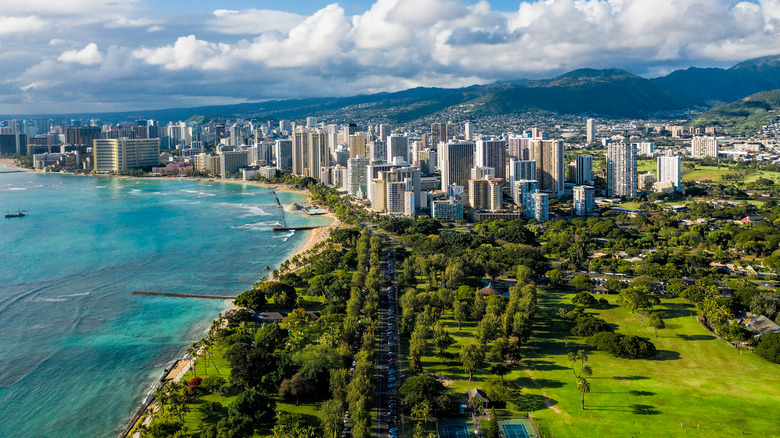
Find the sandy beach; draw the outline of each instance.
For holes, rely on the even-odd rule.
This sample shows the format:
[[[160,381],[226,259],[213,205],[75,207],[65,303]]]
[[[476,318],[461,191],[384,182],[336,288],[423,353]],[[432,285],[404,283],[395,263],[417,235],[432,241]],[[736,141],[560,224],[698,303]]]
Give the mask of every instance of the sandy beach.
[[[25,169],[17,167],[17,166],[14,159],[8,158],[0,158],[0,164],[1,164],[8,169],[20,170],[33,171],[32,169]]]

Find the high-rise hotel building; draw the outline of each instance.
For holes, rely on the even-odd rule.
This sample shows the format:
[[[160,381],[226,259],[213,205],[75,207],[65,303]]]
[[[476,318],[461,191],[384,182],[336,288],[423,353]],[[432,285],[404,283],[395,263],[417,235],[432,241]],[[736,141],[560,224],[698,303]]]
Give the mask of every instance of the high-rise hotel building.
[[[637,175],[637,149],[636,144],[616,143],[618,144],[609,144],[606,159],[606,167],[608,196],[627,197],[635,197],[637,193],[638,176]]]
[[[494,169],[496,178],[506,180],[506,141],[499,139],[483,139],[476,142],[475,166],[480,167],[490,167]]]
[[[470,173],[474,163],[475,143],[468,141],[452,141],[445,143],[439,143],[439,155],[441,175],[442,191],[447,191],[450,184],[455,184],[464,187],[467,191],[468,182],[470,178]]]
[[[120,171],[159,165],[160,147],[160,138],[148,139],[135,139],[122,138],[118,139],[93,139],[94,172],[108,171],[112,171],[116,172]]]
[[[312,131],[304,129],[299,129],[293,133],[292,140],[292,174],[299,176],[306,176],[319,179],[321,168],[329,166],[330,162],[330,155],[328,145],[328,136],[327,131],[321,130]]]
[[[563,195],[565,182],[564,149],[564,142],[561,140],[549,140],[535,139],[531,142],[530,155],[530,160],[537,161],[537,179],[540,185],[539,190],[548,192],[557,197]]]

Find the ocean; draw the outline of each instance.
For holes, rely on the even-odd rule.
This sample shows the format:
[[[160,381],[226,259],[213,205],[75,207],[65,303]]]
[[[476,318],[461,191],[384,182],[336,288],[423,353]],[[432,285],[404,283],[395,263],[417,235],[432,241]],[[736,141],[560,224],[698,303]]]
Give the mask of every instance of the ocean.
[[[138,296],[129,294],[134,291],[234,295],[245,290],[265,274],[265,266],[276,267],[305,243],[306,232],[272,232],[279,219],[279,209],[270,189],[215,181],[122,179],[107,177],[85,177],[55,174],[0,173],[0,213],[28,210],[27,217],[4,219],[0,227],[0,437],[116,437],[164,369],[193,342],[200,338],[216,315],[229,307],[224,301]],[[288,225],[325,225],[330,219],[285,212]],[[283,204],[304,200],[300,194],[278,193]]]

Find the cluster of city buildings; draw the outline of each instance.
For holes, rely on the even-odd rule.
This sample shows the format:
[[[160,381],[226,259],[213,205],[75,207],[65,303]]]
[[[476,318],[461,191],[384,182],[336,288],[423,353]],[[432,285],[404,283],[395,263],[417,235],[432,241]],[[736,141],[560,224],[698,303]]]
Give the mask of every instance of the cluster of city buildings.
[[[595,213],[597,196],[634,197],[643,190],[667,193],[681,190],[681,154],[669,149],[659,154],[652,142],[603,135],[603,128],[590,118],[585,124],[586,145],[601,142],[606,148],[606,168],[596,175],[593,156],[579,152],[571,162],[566,163],[564,139],[551,139],[539,128],[493,136],[478,135],[474,122],[460,124],[435,122],[426,131],[404,132],[382,123],[362,127],[354,123],[324,124],[309,116],[304,125],[288,120],[258,123],[248,121],[162,124],[148,119],[126,124],[102,124],[95,119],[83,124],[79,119],[55,124],[50,120],[11,120],[0,125],[0,154],[32,154],[36,169],[77,167],[96,172],[115,172],[143,168],[159,174],[178,173],[189,170],[216,176],[271,179],[283,172],[314,179],[350,195],[371,211],[388,215],[411,216],[425,214],[447,221],[461,220],[468,211],[476,221],[491,218],[531,218],[541,222],[549,220],[551,199],[571,198],[576,216]],[[691,131],[690,155],[694,157],[719,157],[719,140],[713,136],[701,136]],[[638,156],[656,156],[657,174],[637,174]],[[672,126],[661,126],[679,136],[685,133]],[[596,177],[604,178],[597,190]],[[630,126],[616,128],[630,130]]]

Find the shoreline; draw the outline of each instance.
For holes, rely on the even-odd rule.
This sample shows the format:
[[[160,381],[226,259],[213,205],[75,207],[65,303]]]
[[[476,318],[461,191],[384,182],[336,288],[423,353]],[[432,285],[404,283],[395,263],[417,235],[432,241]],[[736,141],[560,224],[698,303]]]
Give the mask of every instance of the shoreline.
[[[140,436],[137,426],[151,424],[155,413],[160,408],[154,396],[155,388],[162,384],[161,379],[175,371],[174,381],[180,381],[190,369],[193,360],[197,360],[200,355],[198,351],[190,357],[182,351],[171,360],[155,379],[150,381],[143,390],[141,397],[132,409],[131,414],[128,419],[124,421],[118,435],[123,438]],[[330,219],[329,223],[318,228],[304,231],[307,233],[304,239],[300,239],[296,249],[278,262],[276,267],[285,261],[310,250],[318,244],[325,241],[329,238],[331,229],[339,228],[341,224],[336,215],[325,207],[319,206],[328,213],[321,215]],[[284,184],[264,183],[256,181],[247,181],[232,179],[188,178],[184,176],[183,180],[217,182],[247,185],[271,189],[277,192],[292,193],[303,196],[307,203],[315,205],[311,198],[311,193],[306,189],[302,189]],[[119,175],[101,175],[64,173],[68,175],[76,176],[111,177],[126,180],[160,179],[171,180],[179,179],[172,177],[135,177]],[[14,159],[8,158],[0,158],[0,165],[9,170],[17,170],[32,173],[46,174],[47,173],[17,166]],[[224,312],[236,307],[231,300],[226,300]],[[260,270],[255,277],[257,281],[264,274]],[[213,321],[218,317],[214,315],[207,319]],[[183,368],[175,369],[177,364],[183,364]],[[286,207],[292,204],[282,204]]]
[[[160,409],[153,395],[156,387],[161,384],[159,378],[147,392],[146,396],[122,430],[119,438],[137,437],[141,436],[137,429],[139,425],[149,425],[154,418],[154,414]],[[279,263],[280,264],[310,250],[320,243],[324,242],[329,238],[331,230],[338,228],[342,225],[335,214],[325,207],[321,207],[328,212],[321,216],[329,218],[332,222],[319,228],[307,231],[306,240],[292,253]],[[312,203],[310,191],[281,184],[263,183],[255,181],[231,180],[214,180],[222,182],[269,188],[282,192],[299,194],[305,196],[307,202]],[[197,360],[200,355],[196,353],[189,360],[184,356],[178,358],[171,364],[174,365],[182,360],[187,360],[186,364],[176,375],[173,380],[179,382],[189,370],[193,359]],[[231,300],[226,300],[227,310],[237,308]],[[166,376],[170,371],[165,368],[161,376]],[[128,177],[125,179],[147,179],[143,177]],[[164,177],[152,177],[156,179],[171,179]],[[203,178],[190,178],[194,180],[203,180]],[[212,317],[211,321],[216,320]]]
[[[154,395],[155,388],[162,384],[159,378],[147,392],[139,407],[135,411],[120,433],[119,438],[140,438],[140,434],[137,428],[141,425],[149,426],[154,418],[154,414],[160,409]],[[307,231],[308,234],[305,242],[295,251],[282,261],[283,262],[290,259],[311,249],[319,243],[324,242],[329,238],[331,230],[339,227],[341,224],[334,214],[328,210],[327,214],[322,216],[328,217],[332,220],[328,225],[312,230]],[[172,367],[181,361],[186,359],[186,364],[181,369],[173,378],[172,380],[176,382],[180,381],[190,369],[193,360],[197,360],[200,356],[198,352],[188,359],[186,355],[175,359],[172,363]],[[229,307],[225,311],[237,308],[231,299],[224,302]],[[161,377],[167,376],[171,371],[167,368],[162,371]],[[212,317],[211,322],[217,319]]]

